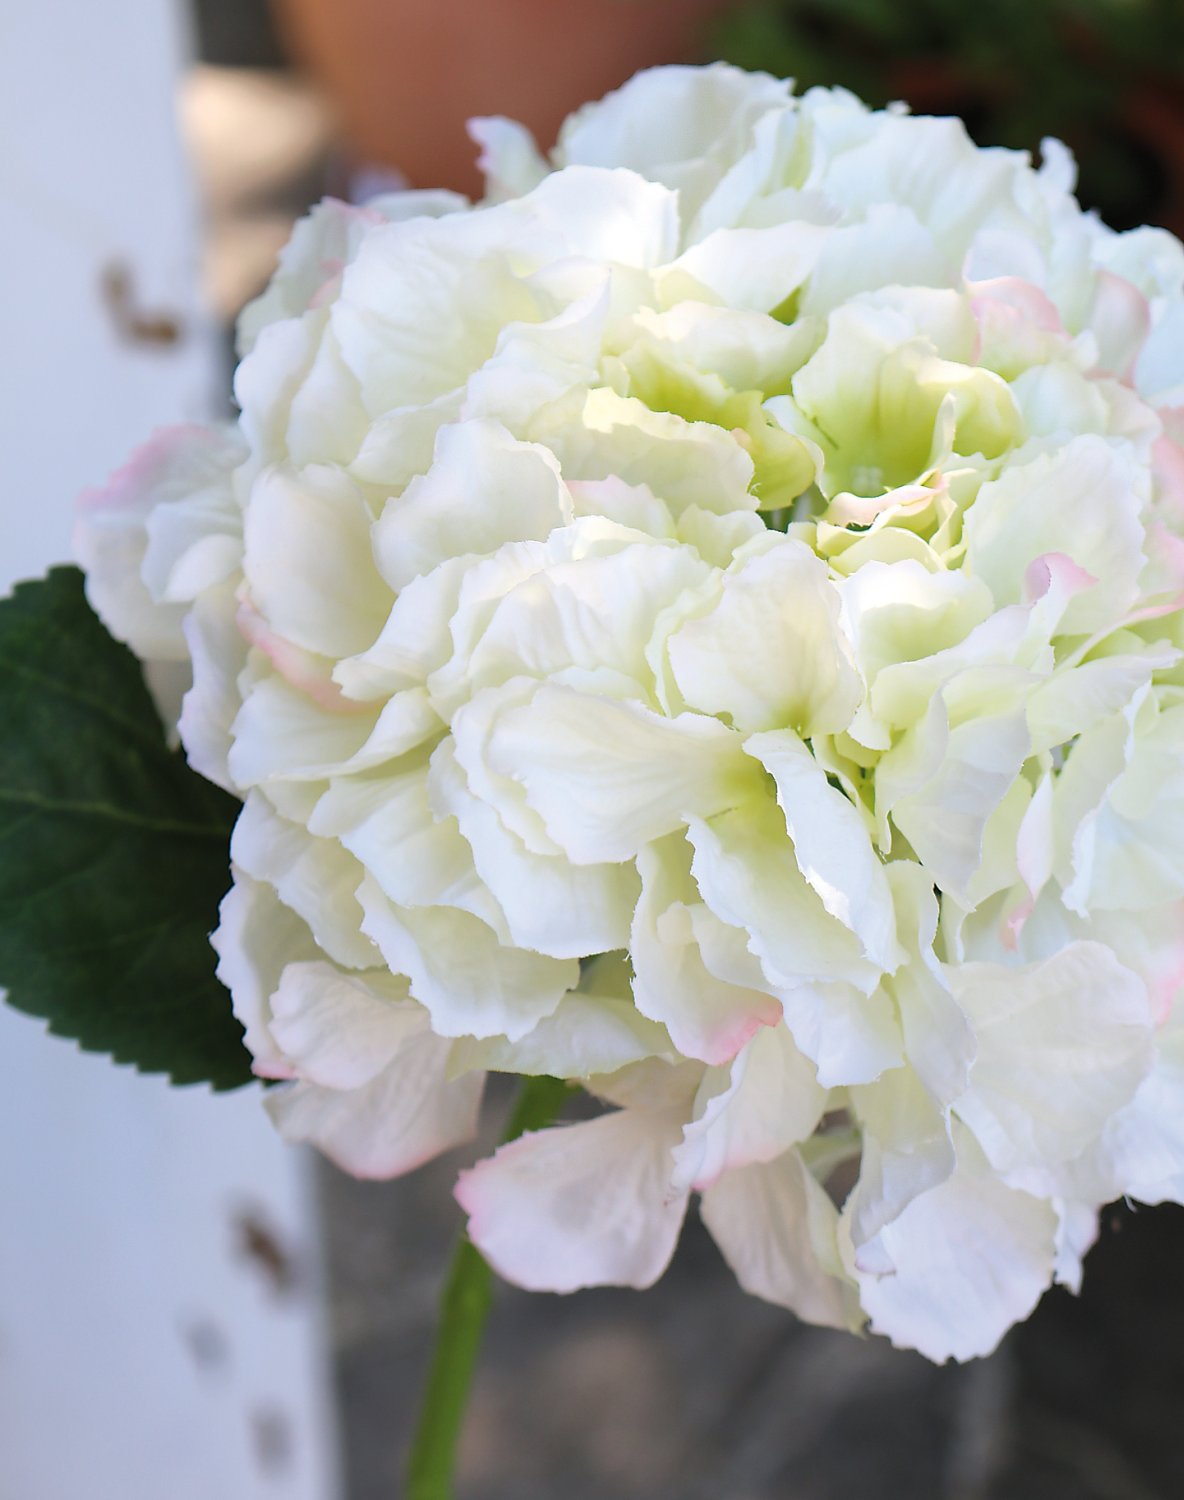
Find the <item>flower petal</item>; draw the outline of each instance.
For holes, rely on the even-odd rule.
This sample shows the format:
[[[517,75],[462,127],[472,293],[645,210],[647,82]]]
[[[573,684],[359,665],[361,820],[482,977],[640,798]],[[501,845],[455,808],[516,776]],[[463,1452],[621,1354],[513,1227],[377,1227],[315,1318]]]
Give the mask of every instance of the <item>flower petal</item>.
[[[676,835],[641,849],[637,866],[643,886],[635,909],[629,946],[634,969],[633,994],[639,1012],[665,1025],[680,1053],[712,1064],[730,1060],[760,1027],[774,1024],[781,1017],[781,1003],[765,990],[760,970],[743,948],[742,933],[735,932],[745,959],[749,959],[748,985],[726,973],[714,972],[701,943],[705,922],[723,925],[702,902],[690,874],[690,850],[684,839]],[[712,957],[718,957],[720,942],[710,943]]]
[[[281,1134],[289,1141],[311,1141],[345,1171],[358,1178],[384,1179],[395,1177],[472,1138],[475,1132],[484,1076],[477,1073],[449,1080],[446,1073],[450,1045],[425,1029],[406,1042],[392,1062],[369,1083],[358,1089],[338,1090],[300,1081],[270,1091],[264,1104]]]
[[[802,1321],[823,1326],[854,1329],[861,1323],[857,1299],[842,1272],[835,1240],[836,1210],[795,1151],[788,1152],[773,1162],[730,1171],[704,1192],[701,1210],[703,1220],[745,1291],[793,1311]]]
[[[1037,1173],[1072,1159],[1100,1134],[1109,1118],[1131,1100],[1152,1064],[1152,1018],[1146,984],[1099,942],[1072,942],[1048,960],[1018,968],[980,963],[964,964],[946,970],[952,991],[974,1028],[978,1048],[967,1092],[955,1103],[955,1111],[975,1135],[994,1168],[1003,1173],[1026,1169]]]
[[[460,1175],[455,1195],[469,1217],[468,1236],[500,1275],[527,1290],[565,1292],[598,1285],[650,1286],[661,1276],[674,1250],[686,1208],[686,1196],[670,1190],[671,1152],[680,1135],[677,1117],[621,1109],[587,1122],[540,1131],[503,1146],[494,1156]]]
[[[391,1061],[410,1038],[425,1028],[424,1011],[407,998],[407,984],[378,970],[363,975],[344,972],[323,961],[287,962],[271,999],[273,1036],[301,1078],[329,1088],[348,1091],[369,1084]]]
[[[914,1199],[882,1233],[881,1242],[893,1268],[888,1274],[854,1272],[860,1286],[860,1299],[875,1332],[887,1335],[897,1347],[914,1348],[936,1362],[989,1355],[1011,1324],[1026,1318],[1053,1277],[1058,1221],[1050,1204],[1004,1185],[991,1170],[975,1144],[963,1131],[956,1136],[957,1168],[943,1183]]]
[[[682,826],[690,816],[707,816],[738,803],[753,781],[738,737],[716,720],[689,713],[666,719],[639,703],[597,697],[545,682],[524,706],[506,710],[492,729],[487,757],[493,771],[521,782],[528,803],[542,819],[548,834],[574,863],[591,864],[632,859],[645,844]]]
[[[494,930],[468,912],[449,907],[398,907],[387,899],[371,875],[365,876],[357,895],[363,911],[362,932],[374,940],[392,971],[409,975],[411,993],[430,1013],[433,1027],[442,1037],[504,1035],[513,1042],[523,1037],[542,1019],[554,1013],[565,993],[576,986],[580,972],[577,960],[558,960],[501,944]]]
[[[722,1069],[711,1070],[704,1078],[694,1119],[685,1128],[682,1144],[676,1149],[675,1183],[703,1190],[734,1169],[777,1159],[790,1147],[809,1138],[823,1115],[828,1093],[817,1081],[816,1069],[798,1049],[787,1026],[776,1024],[760,1029],[734,1059],[720,1089]]]
[[[712,609],[683,625],[668,641],[667,647],[677,683],[688,705],[709,714],[727,714],[738,729],[752,731],[792,728],[804,737],[846,729],[862,697],[862,685],[850,660],[839,627],[840,600],[821,562],[799,541],[772,538],[760,541],[724,575],[721,597]],[[795,601],[792,611],[784,607],[788,597]]]

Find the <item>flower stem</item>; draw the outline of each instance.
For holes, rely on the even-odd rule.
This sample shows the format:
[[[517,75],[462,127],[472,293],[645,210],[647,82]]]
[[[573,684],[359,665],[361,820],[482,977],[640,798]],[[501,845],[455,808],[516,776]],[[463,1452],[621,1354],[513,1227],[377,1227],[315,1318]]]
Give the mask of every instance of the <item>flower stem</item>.
[[[464,1234],[456,1247],[441,1299],[439,1327],[421,1413],[408,1460],[406,1500],[452,1500],[457,1448],[471,1383],[493,1294],[491,1268]],[[564,1081],[544,1076],[524,1079],[503,1139],[507,1142],[552,1123],[567,1094]]]

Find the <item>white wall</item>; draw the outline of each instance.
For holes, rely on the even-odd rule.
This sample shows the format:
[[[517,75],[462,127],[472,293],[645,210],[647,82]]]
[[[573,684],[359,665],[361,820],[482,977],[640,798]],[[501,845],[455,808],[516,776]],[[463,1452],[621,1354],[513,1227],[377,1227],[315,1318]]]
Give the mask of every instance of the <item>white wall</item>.
[[[46,1036],[40,1023],[0,1008],[0,1500],[330,1500],[337,1494],[308,1162],[275,1139],[252,1090],[219,1099],[197,1089],[175,1091]],[[190,177],[177,133],[173,100],[186,40],[172,0],[0,0],[0,589],[67,556],[72,503],[78,490],[101,481],[155,425],[208,416],[219,397],[214,347],[196,299],[197,251]],[[183,332],[174,345],[129,341],[100,287],[113,263],[130,271],[132,309],[147,321],[171,318]]]

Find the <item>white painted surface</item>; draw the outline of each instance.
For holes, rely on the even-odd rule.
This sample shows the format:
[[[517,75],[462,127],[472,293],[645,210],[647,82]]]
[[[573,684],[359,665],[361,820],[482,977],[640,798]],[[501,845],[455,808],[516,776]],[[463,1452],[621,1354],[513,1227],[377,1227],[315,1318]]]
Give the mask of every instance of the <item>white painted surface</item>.
[[[0,1016],[3,1135],[0,1146],[0,1496],[7,1500],[321,1500],[334,1494],[312,1213],[301,1157],[286,1153],[270,1131],[253,1090],[213,1099],[205,1089],[174,1090],[45,1036],[39,1023],[7,1011]]]
[[[174,102],[182,45],[175,0],[0,0],[0,407],[0,439],[4,451],[0,583],[41,570],[46,560],[68,555],[71,508],[80,489],[101,482],[156,425],[209,415],[216,388],[211,345],[197,302],[198,244],[189,175],[176,126]],[[100,292],[104,271],[117,263],[131,269],[133,301],[147,314],[169,314],[181,320],[187,337],[171,349],[127,342]]]
[[[172,1090],[45,1035],[40,1023],[0,1008],[0,1500],[332,1500],[337,1494],[308,1161],[274,1137],[254,1090],[216,1098],[203,1089]],[[190,178],[176,130],[173,98],[185,44],[174,0],[0,0],[0,453],[0,589],[67,556],[72,502],[80,489],[99,482],[157,425],[210,415],[219,390],[214,348],[196,301],[197,248]],[[104,269],[119,261],[131,270],[134,311],[177,319],[185,337],[169,347],[128,342],[99,291]]]

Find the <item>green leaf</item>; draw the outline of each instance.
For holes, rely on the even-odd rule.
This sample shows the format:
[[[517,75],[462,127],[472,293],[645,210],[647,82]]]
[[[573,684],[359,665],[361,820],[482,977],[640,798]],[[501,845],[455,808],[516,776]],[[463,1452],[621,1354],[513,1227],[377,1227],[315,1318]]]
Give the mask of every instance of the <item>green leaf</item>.
[[[250,1081],[250,1061],[226,991],[217,980],[208,935],[216,923],[218,903],[230,883],[228,845],[238,803],[189,769],[180,754],[170,750],[136,658],[109,636],[86,602],[79,570],[57,567],[43,580],[21,584],[0,606],[0,980],[13,1007],[48,1020],[50,1030],[148,1072],[168,1073],[176,1083],[208,1082],[220,1090]]]

